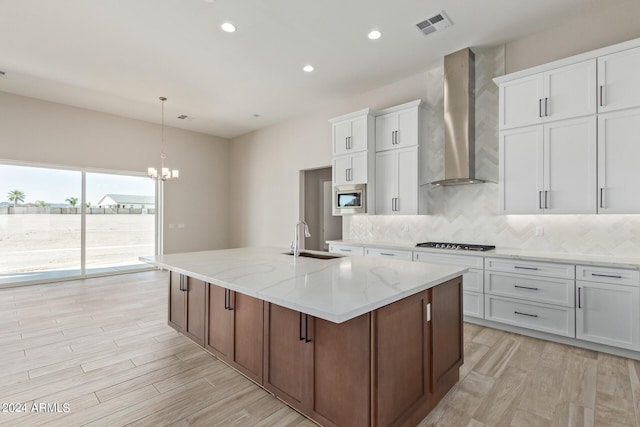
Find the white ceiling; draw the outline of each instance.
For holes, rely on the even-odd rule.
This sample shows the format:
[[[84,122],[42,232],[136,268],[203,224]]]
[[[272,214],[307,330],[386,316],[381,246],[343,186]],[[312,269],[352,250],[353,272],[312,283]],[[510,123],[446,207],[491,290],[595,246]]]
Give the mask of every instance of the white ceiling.
[[[0,91],[4,91],[152,122],[160,122],[160,96],[166,96],[166,121],[169,125],[229,138],[317,109],[346,96],[362,93],[433,67],[447,54],[465,47],[491,46],[560,24],[568,17],[615,2],[607,0],[208,0],[0,0],[0,70],[7,73],[0,80]],[[443,9],[455,25],[425,37],[414,25]],[[239,30],[231,34],[220,31],[220,25],[226,21],[233,22]],[[376,41],[367,40],[367,33],[373,28],[381,30],[384,36]],[[311,63],[317,71],[305,74],[301,67]],[[177,120],[179,114],[186,114],[193,119]]]

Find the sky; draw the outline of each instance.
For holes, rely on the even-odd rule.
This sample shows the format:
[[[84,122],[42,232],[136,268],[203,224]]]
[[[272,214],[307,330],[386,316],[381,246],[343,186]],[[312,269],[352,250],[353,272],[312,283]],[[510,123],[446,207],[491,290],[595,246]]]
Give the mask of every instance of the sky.
[[[23,203],[34,203],[39,199],[48,204],[66,204],[65,200],[71,197],[81,198],[81,172],[68,170],[34,167],[19,166],[0,164],[0,202],[8,202],[8,192],[15,190],[21,190],[26,196]],[[155,196],[155,182],[147,177],[109,174],[87,172],[86,178],[87,190],[87,199],[92,205],[96,205],[105,194],[123,194]]]

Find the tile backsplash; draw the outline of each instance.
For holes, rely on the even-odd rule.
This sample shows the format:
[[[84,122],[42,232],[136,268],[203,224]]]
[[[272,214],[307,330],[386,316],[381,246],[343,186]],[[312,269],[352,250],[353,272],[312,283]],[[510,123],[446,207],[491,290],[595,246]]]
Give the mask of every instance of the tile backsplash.
[[[492,181],[492,183],[446,187],[421,187],[421,191],[427,192],[429,215],[411,216],[357,215],[344,218],[345,239],[366,240],[406,243],[429,241],[446,241],[496,245],[497,247],[549,252],[623,256],[640,256],[640,215],[498,215],[498,89],[491,79],[504,73],[504,47],[483,50],[474,50],[476,54],[476,177]],[[442,66],[426,73],[427,88],[424,98],[429,107],[428,176],[430,181],[441,179],[443,172],[443,99]],[[536,229],[543,232],[543,236],[536,236]]]

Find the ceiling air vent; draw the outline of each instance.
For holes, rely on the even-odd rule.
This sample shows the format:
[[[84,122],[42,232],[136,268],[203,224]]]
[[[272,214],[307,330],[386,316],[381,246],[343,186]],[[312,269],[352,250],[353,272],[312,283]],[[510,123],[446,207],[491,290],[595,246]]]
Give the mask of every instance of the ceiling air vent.
[[[1,70],[0,71],[0,77],[4,77],[6,76],[6,72]]]
[[[416,24],[416,25],[420,31],[427,35],[432,33],[446,28],[453,24],[443,11]]]
[[[178,117],[176,118],[183,120],[188,118],[188,116],[183,114],[183,115],[176,116]]]

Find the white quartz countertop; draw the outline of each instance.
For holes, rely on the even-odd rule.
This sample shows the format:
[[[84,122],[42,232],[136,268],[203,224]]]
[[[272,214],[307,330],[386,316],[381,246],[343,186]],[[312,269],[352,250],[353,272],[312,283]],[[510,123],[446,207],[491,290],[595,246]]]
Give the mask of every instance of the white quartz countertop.
[[[334,240],[326,242],[332,244],[339,244],[364,247],[375,248],[405,250],[436,253],[441,254],[464,255],[485,257],[519,259],[522,260],[555,262],[562,263],[632,269],[640,270],[640,257],[626,257],[610,255],[605,255],[551,252],[535,251],[509,248],[497,248],[493,250],[485,251],[452,250],[416,247],[416,242],[405,243],[357,240]]]
[[[184,253],[156,256],[140,257],[140,260],[159,267],[180,273],[285,307],[337,323],[341,323],[439,284],[463,274],[468,270],[457,266],[363,257],[343,257],[327,260],[299,257],[283,254],[285,250],[278,248],[239,248],[235,249]]]

